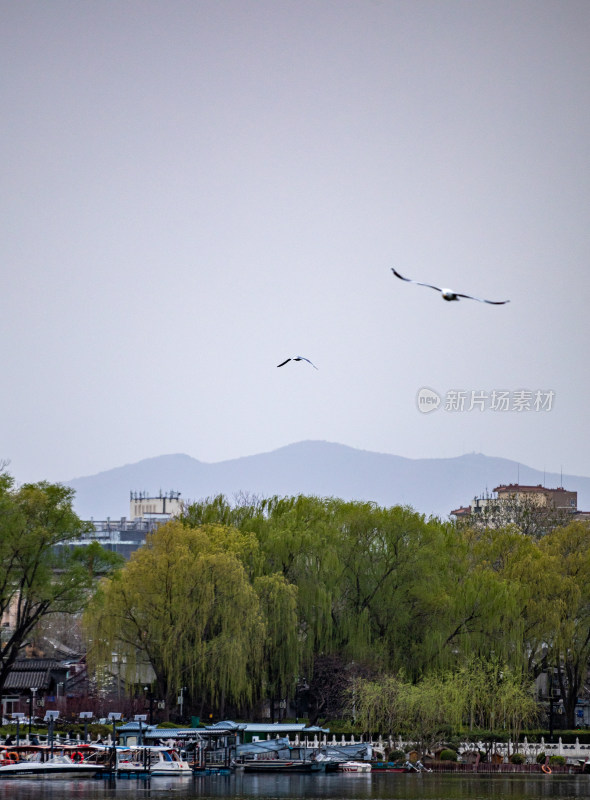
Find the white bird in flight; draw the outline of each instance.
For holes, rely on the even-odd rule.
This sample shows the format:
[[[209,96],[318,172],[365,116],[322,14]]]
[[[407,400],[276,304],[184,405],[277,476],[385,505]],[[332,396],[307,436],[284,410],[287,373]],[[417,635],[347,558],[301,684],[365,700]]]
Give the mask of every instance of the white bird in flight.
[[[305,361],[310,364],[313,368],[318,369],[312,361],[307,358],[300,356],[296,356],[298,357],[289,358],[277,365],[277,367],[281,367],[291,361]]]
[[[440,293],[445,301],[457,301],[461,298],[472,299],[481,302],[498,305],[510,302],[509,300],[499,301],[495,301],[479,298],[465,294],[452,291],[452,290],[444,288],[440,288],[433,285],[417,281],[404,277],[393,268],[391,268],[394,275],[402,280],[422,286],[434,289]]]

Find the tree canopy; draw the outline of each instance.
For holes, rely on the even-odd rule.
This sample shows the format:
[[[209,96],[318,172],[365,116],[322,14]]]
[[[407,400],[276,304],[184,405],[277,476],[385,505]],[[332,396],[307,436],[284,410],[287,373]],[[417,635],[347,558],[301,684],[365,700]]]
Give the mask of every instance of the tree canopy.
[[[523,712],[509,711],[507,695],[500,701],[513,729],[529,716],[530,682],[551,665],[569,713],[573,711],[590,654],[590,597],[589,526],[579,523],[556,529],[542,537],[526,535],[517,527],[470,528],[427,518],[406,507],[383,508],[372,503],[313,497],[241,498],[233,505],[221,496],[189,506],[181,518],[160,528],[117,575],[103,580],[86,618],[94,664],[109,664],[113,653],[130,665],[143,661],[153,667],[162,699],[172,699],[181,686],[188,687],[193,703],[251,711],[258,700],[269,697],[273,714],[276,699],[294,699],[304,685],[316,713],[342,714],[360,674],[373,681],[375,675],[413,686],[412,697],[426,696],[425,680],[437,686],[444,680],[447,693],[464,681],[469,666],[472,697],[474,664],[501,665],[503,692],[512,687],[512,700]],[[460,713],[491,724],[491,714],[473,707]],[[332,687],[325,677],[332,664],[338,676]]]
[[[11,476],[4,472],[0,474],[0,614],[7,622],[0,644],[0,688],[4,683],[9,672],[35,626],[48,615],[65,612],[72,613],[80,611],[93,584],[93,577],[73,549],[67,546],[76,540],[88,528],[72,510],[73,490],[58,484],[43,482],[15,487]]]

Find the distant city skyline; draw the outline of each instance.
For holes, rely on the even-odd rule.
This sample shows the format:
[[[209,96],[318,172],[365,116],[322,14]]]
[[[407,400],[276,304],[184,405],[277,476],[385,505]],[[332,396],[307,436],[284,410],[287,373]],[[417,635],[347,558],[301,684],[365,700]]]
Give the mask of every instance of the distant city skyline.
[[[3,265],[0,281],[3,392],[0,401],[0,455],[17,481],[67,481],[164,454],[185,453],[208,464],[266,452],[300,441],[321,440],[408,458],[449,458],[472,452],[510,459],[542,471],[590,476],[590,457],[584,434],[590,378],[584,362],[588,351],[590,207],[590,4],[584,0],[469,0],[372,2],[368,0],[199,0],[133,0],[93,3],[0,0],[0,53],[3,163],[0,196]],[[391,269],[411,278],[509,304],[442,302],[435,292],[396,279]],[[277,363],[299,352],[317,366]]]

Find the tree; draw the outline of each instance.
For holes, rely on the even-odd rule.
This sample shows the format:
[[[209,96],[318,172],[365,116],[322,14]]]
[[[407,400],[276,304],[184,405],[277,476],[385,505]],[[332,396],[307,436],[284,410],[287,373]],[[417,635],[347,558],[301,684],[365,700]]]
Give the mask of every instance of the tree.
[[[13,478],[4,472],[0,474],[0,616],[6,616],[10,626],[2,629],[3,636],[0,645],[0,687],[2,687],[15,660],[20,655],[25,642],[36,625],[50,614],[81,611],[91,584],[88,573],[66,545],[73,542],[89,528],[72,510],[73,490],[58,484],[44,482],[24,485],[15,490]]]
[[[590,525],[584,522],[573,522],[563,528],[554,530],[541,541],[540,546],[549,558],[552,572],[558,581],[554,595],[554,604],[557,614],[555,626],[548,636],[549,647],[548,662],[555,670],[569,728],[575,728],[575,706],[585,683],[590,657]]]
[[[296,685],[300,660],[298,641],[297,604],[297,588],[287,582],[282,574],[277,573],[267,576],[259,576],[253,584],[259,600],[261,614],[265,621],[266,632],[263,645],[263,670],[264,684],[261,688],[261,696],[269,696],[271,703],[271,721],[274,722],[275,700],[292,696]]]
[[[534,722],[539,714],[534,695],[534,683],[525,676],[496,659],[472,658],[458,669],[432,673],[416,683],[405,680],[403,676],[385,676],[377,681],[359,681],[355,688],[355,700],[360,716],[368,732],[398,734],[416,742],[423,752],[430,751],[435,744],[443,743],[452,732],[458,733],[463,725],[471,728],[475,725],[488,730],[508,732],[516,742],[523,726]]]
[[[87,545],[75,548],[72,553],[72,560],[81,565],[88,575],[88,579],[93,583],[111,574],[116,570],[122,568],[125,563],[125,558],[120,554],[106,549],[96,541],[92,541]]]
[[[217,525],[188,528],[179,521],[172,521],[147,538],[146,546],[133,553],[128,563],[119,573],[103,581],[83,619],[90,639],[89,660],[98,669],[110,669],[113,652],[125,665],[125,678],[129,684],[141,679],[141,665],[149,664],[154,671],[159,696],[170,704],[182,686],[187,686],[190,696],[215,705],[223,711],[226,701],[238,704],[251,701],[260,682],[259,673],[265,627],[258,598],[242,562],[252,560],[257,543],[251,535]]]

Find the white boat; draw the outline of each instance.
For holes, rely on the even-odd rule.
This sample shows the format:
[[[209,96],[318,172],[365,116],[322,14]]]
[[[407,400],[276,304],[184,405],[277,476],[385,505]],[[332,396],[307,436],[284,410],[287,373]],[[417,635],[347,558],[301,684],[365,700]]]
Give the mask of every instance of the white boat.
[[[98,764],[85,762],[84,751],[71,748],[56,747],[53,751],[49,746],[20,746],[0,749],[0,778],[23,778],[32,779],[36,778],[93,777],[102,772],[104,767]]]
[[[187,761],[182,759],[175,748],[162,746],[132,746],[134,747],[116,749],[116,771],[119,776],[144,776],[188,777],[192,776],[192,770]]]
[[[338,763],[338,771],[349,773],[371,773],[372,768],[370,763],[355,761],[345,761]]]

